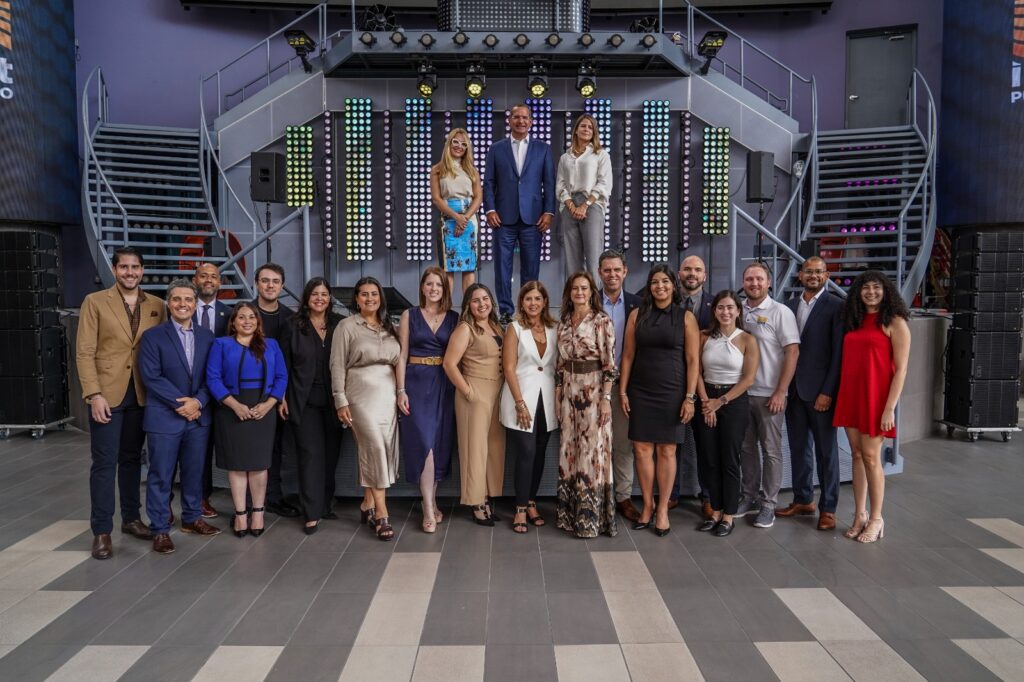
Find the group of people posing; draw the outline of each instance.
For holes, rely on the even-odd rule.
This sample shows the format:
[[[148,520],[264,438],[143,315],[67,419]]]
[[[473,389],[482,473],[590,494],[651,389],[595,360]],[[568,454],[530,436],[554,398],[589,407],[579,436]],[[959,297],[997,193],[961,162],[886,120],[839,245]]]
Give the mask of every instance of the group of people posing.
[[[83,303],[77,345],[78,372],[90,409],[93,557],[111,557],[115,478],[120,492],[122,532],[151,541],[155,552],[172,553],[172,483],[180,470],[182,532],[211,536],[222,531],[204,520],[218,515],[209,503],[211,461],[227,470],[234,509],[232,530],[239,538],[264,532],[264,512],[303,517],[305,533],[313,534],[331,510],[343,427],[352,428],[358,454],[362,518],[381,541],[394,538],[385,491],[397,481],[400,458],[408,481],[421,488],[423,531],[433,533],[444,518],[435,502],[437,483],[449,475],[453,455],[459,458],[461,500],[478,524],[493,526],[499,519],[495,501],[503,495],[506,441],[514,458],[514,506],[509,526],[517,534],[546,523],[536,505],[550,433],[560,428],[556,527],[585,539],[617,532],[616,510],[634,526],[664,536],[670,531],[669,511],[679,499],[677,461],[687,439],[694,438],[705,519],[698,529],[728,536],[737,517],[756,512],[756,528],[773,525],[782,473],[781,424],[787,422],[795,498],[778,516],[819,513],[819,529],[834,529],[838,487],[836,427],[846,427],[854,458],[855,517],[846,536],[870,543],[883,535],[881,445],[894,434],[894,411],[904,380],[910,341],[906,308],[891,282],[877,271],[855,279],[845,303],[826,291],[828,270],[820,257],[806,260],[799,275],[805,291],[784,305],[770,298],[768,267],[754,262],[743,271],[743,300],[735,291],[706,292],[704,263],[696,255],[685,258],[677,272],[666,264],[653,265],[638,296],[623,290],[628,272],[622,253],[607,250],[598,256],[599,285],[587,270],[569,275],[555,319],[546,286],[534,279],[521,286],[510,322],[502,326],[492,292],[480,282],[467,287],[460,315],[453,310],[450,281],[442,268],[428,267],[420,278],[418,306],[405,311],[394,326],[381,284],[369,276],[357,281],[346,319],[334,313],[328,281],[316,277],[306,283],[295,313],[278,303],[285,271],[267,263],[256,272],[257,299],[229,307],[216,299],[220,281],[215,265],[201,264],[192,280],[171,281],[165,302],[140,290],[144,257],[129,247],[113,253],[114,287],[89,295]],[[280,493],[280,454],[283,436],[291,437],[298,467],[299,509],[291,509]],[[148,438],[147,525],[140,520],[140,451]],[[815,462],[822,491],[818,508],[812,499]],[[631,501],[635,474],[643,496],[640,510]]]

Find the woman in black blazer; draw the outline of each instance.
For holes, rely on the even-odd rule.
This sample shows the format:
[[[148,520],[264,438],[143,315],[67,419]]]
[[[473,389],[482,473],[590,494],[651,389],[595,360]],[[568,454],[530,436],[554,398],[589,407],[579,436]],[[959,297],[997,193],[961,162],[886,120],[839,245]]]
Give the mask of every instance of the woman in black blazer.
[[[331,508],[335,490],[335,472],[340,452],[341,426],[335,415],[331,393],[330,356],[333,331],[342,317],[331,311],[331,294],[326,279],[316,276],[305,285],[299,310],[292,318],[286,334],[282,339],[282,350],[289,376],[286,398],[279,407],[279,415],[289,424],[296,442],[300,501],[304,514],[306,535],[315,533],[322,518],[335,518]]]

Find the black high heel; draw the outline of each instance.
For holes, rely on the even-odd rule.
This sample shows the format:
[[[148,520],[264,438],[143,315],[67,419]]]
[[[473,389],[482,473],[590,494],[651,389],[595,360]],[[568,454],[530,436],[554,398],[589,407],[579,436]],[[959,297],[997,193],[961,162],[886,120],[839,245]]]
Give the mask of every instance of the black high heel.
[[[473,513],[472,516],[473,520],[479,525],[490,527],[494,527],[495,523],[493,518],[488,513],[486,504],[482,504],[480,505],[475,505],[471,507]],[[476,516],[478,513],[482,513],[483,517]]]
[[[648,521],[644,522],[638,519],[633,526],[633,530],[643,530],[647,529],[652,526],[654,516],[653,513],[651,517]]]
[[[530,517],[528,512],[528,521],[533,525],[538,527],[546,525],[546,521],[540,514],[535,501],[527,503],[527,509],[528,511],[532,509],[538,515]]]
[[[494,521],[500,521],[500,517],[496,514],[493,501],[490,497],[485,497],[485,506],[487,511],[487,515]]]
[[[662,537],[666,536],[671,532],[671,527],[661,528],[654,526],[652,529],[657,536]]]
[[[304,525],[304,531],[306,535],[312,535],[318,531],[320,521],[318,519],[315,524],[311,526],[309,525]]]
[[[265,529],[266,528],[261,528],[257,529],[252,527],[252,519],[251,515],[255,513],[261,513],[265,511],[265,507],[255,507],[250,509],[249,528],[249,533],[255,537],[258,537],[262,535]]]
[[[233,532],[236,537],[241,538],[245,537],[249,533],[248,522],[247,518],[247,528],[240,530],[236,529],[232,527]],[[248,513],[246,510],[238,511],[236,509],[235,514],[236,517],[248,517]]]
[[[518,534],[523,534],[527,533],[529,528],[527,522],[517,522],[513,520],[512,527],[513,531]],[[527,512],[527,506],[515,505],[515,515],[517,516],[521,514],[526,516]]]

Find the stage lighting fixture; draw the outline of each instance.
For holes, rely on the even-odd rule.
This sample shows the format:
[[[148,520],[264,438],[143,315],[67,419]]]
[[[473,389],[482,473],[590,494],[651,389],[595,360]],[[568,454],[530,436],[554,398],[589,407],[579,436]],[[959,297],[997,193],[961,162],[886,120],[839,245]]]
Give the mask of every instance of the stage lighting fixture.
[[[286,160],[286,203],[289,207],[312,206],[314,185],[312,165],[313,159],[313,126],[305,125],[300,126],[287,126],[285,138]]]
[[[711,62],[715,57],[724,44],[728,34],[724,31],[713,30],[706,32],[698,44],[697,50],[699,55],[706,59],[700,70],[701,75],[707,75]]]
[[[391,42],[397,47],[400,47],[406,43],[407,39],[406,35],[401,30],[396,30],[391,33],[390,38]]]
[[[430,62],[425,60],[418,68],[417,77],[417,88],[420,94],[425,98],[430,98],[437,86],[437,76],[436,69]]]
[[[373,46],[376,42],[376,38],[373,33],[368,31],[364,31],[360,36],[360,41],[367,47]]]
[[[344,134],[345,170],[344,181],[344,223],[346,227],[346,256],[349,261],[372,261],[373,236],[376,223],[374,219],[372,190],[373,174],[371,131],[372,99],[367,98],[345,98]],[[390,112],[384,111],[386,117]]]
[[[529,70],[528,90],[533,98],[541,98],[546,94],[548,87],[547,67],[542,63],[531,60]]]
[[[303,30],[294,29],[285,31],[284,35],[289,45],[295,50],[296,54],[300,59],[303,65],[304,70],[308,73],[312,73],[312,66],[306,57],[316,48],[316,43]]]
[[[729,161],[730,131],[729,127],[707,127],[704,131],[702,212],[702,233],[709,235],[723,235],[729,233],[730,195]]]
[[[561,36],[556,32],[548,35],[545,41],[548,46],[553,48],[558,46],[562,41]]]
[[[521,48],[525,47],[529,44],[530,40],[528,36],[523,33],[519,33],[514,37],[513,41],[515,45]]]
[[[494,34],[487,34],[483,40],[483,44],[487,47],[493,49],[500,42],[498,37]]]
[[[608,44],[615,48],[619,48],[623,44],[624,40],[623,36],[617,33],[609,37]]]
[[[432,34],[428,33],[425,33],[420,36],[419,41],[424,48],[429,49],[435,44],[436,40]]]
[[[466,129],[473,144],[477,150],[488,150],[493,142],[493,98],[467,98],[465,102]],[[478,251],[479,259],[485,261],[493,260],[493,230],[486,227],[485,217],[482,206],[478,218]],[[486,170],[481,162],[479,170],[483,180]]]
[[[433,211],[431,204],[430,173],[432,161],[431,138],[432,118],[431,99],[405,98],[405,214],[406,260],[411,261],[428,261],[434,258]]]
[[[647,33],[640,39],[639,44],[643,47],[647,49],[651,49],[657,42],[657,38],[653,34]]]
[[[480,97],[486,88],[486,77],[483,65],[478,62],[468,64],[465,82],[465,89],[468,96],[475,99]]]
[[[596,71],[592,63],[584,61],[580,65],[578,71],[576,82],[576,88],[582,97],[589,98],[593,96],[596,92],[597,84]]]
[[[455,45],[461,47],[466,45],[469,41],[469,36],[464,32],[460,30],[454,34],[452,40]]]
[[[589,33],[583,33],[578,39],[578,44],[588,49],[594,42],[594,37]]]
[[[383,179],[384,237],[385,248],[390,249],[394,248],[393,241],[393,228],[392,217],[394,213],[393,196],[393,175],[394,157],[392,153],[392,121],[391,110],[383,110],[382,131],[383,140],[382,149],[384,165]]]
[[[669,208],[669,164],[670,102],[666,100],[644,100],[642,110],[641,158],[642,196],[642,261],[647,262],[659,262],[668,260]]]
[[[600,135],[603,145],[609,145],[612,127],[611,119],[612,107],[612,100],[607,98],[592,98],[586,100],[584,104],[584,112],[594,118],[597,125],[597,131]],[[611,242],[610,215],[606,212],[604,216],[603,232],[604,238],[604,248],[611,248]]]

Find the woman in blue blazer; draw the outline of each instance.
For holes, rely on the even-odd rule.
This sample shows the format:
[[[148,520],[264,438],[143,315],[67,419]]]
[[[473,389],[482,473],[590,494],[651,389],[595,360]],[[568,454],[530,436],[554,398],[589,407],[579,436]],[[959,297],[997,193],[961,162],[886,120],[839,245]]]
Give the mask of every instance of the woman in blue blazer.
[[[235,511],[234,530],[236,537],[242,537],[248,532],[255,536],[262,534],[264,527],[263,515],[268,469],[270,465],[277,421],[274,410],[284,396],[288,379],[284,358],[276,341],[263,335],[260,314],[252,302],[242,302],[236,305],[229,321],[227,336],[216,339],[210,353],[207,368],[207,387],[218,405],[214,416],[217,466],[227,470]],[[247,488],[254,507],[247,513],[245,508]]]

